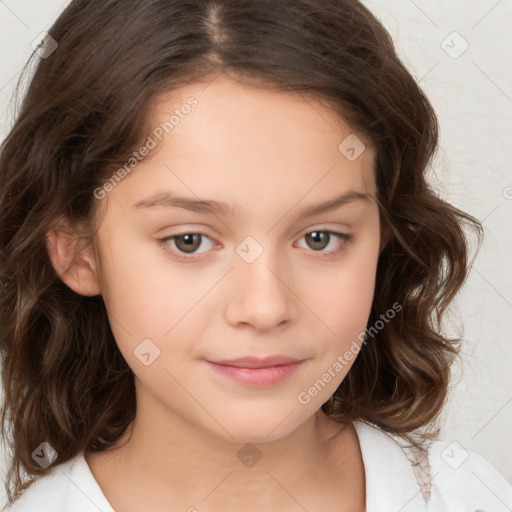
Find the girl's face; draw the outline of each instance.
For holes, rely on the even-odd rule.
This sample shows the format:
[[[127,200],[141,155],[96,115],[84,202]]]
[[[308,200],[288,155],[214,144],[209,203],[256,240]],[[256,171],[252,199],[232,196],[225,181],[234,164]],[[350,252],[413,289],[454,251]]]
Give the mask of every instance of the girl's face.
[[[156,417],[178,418],[222,439],[239,442],[272,441],[291,433],[327,401],[350,369],[361,342],[371,308],[380,243],[379,213],[376,203],[362,195],[375,196],[374,149],[363,148],[347,127],[344,131],[335,115],[327,108],[303,98],[246,87],[221,76],[208,86],[195,84],[162,96],[150,114],[151,134],[124,178],[115,180],[98,192],[101,221],[97,236],[99,286],[119,348],[136,376],[138,412],[152,408]],[[276,370],[224,370],[211,362],[242,358],[264,358],[282,355],[303,362]],[[327,209],[327,205],[345,194],[348,198]]]

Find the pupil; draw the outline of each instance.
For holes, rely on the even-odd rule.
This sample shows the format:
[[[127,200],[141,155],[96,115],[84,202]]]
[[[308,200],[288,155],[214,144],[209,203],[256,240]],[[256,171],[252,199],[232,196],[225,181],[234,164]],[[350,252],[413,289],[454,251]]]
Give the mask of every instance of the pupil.
[[[311,248],[322,249],[323,249],[325,245],[326,239],[328,240],[328,234],[324,232],[318,232],[314,231],[316,232],[311,232],[308,236],[312,239],[312,243],[313,247]],[[320,244],[320,247],[315,247],[315,244]]]
[[[197,234],[187,234],[181,236],[176,239],[176,245],[182,250],[186,252],[192,252],[197,249],[198,242],[200,246],[199,235]]]

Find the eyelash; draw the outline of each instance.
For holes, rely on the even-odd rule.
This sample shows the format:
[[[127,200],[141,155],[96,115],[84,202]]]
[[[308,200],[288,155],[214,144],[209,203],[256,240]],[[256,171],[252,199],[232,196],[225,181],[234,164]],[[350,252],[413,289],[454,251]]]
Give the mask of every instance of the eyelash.
[[[346,246],[353,241],[353,235],[351,234],[342,233],[330,230],[315,229],[304,233],[301,238],[302,238],[311,233],[326,233],[339,238],[341,242],[337,248],[326,253],[324,257],[328,259],[334,258],[346,249]],[[199,235],[208,238],[213,241],[213,240],[210,236],[203,232],[189,231],[156,240],[157,244],[170,253],[176,254],[175,250],[170,250],[168,242],[187,235]],[[187,254],[178,251],[178,255],[183,259],[193,261],[198,258],[192,253]],[[311,252],[323,254],[323,251],[317,251],[311,250]]]

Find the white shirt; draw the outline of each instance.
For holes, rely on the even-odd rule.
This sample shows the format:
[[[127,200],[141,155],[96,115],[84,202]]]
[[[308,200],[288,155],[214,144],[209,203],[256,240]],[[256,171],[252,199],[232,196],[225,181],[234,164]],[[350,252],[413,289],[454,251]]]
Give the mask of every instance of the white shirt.
[[[391,435],[378,428],[356,420],[354,426],[358,436],[365,470],[366,486],[366,512],[510,512],[512,508],[512,487],[504,477],[488,462],[476,453],[465,451],[459,444],[437,441],[431,442],[425,457],[415,458],[414,454],[401,437]],[[12,506],[5,508],[5,512],[115,512],[101,490],[82,453],[62,464],[54,466],[49,473],[35,481]],[[0,512],[6,501],[5,497],[3,503],[0,499]]]

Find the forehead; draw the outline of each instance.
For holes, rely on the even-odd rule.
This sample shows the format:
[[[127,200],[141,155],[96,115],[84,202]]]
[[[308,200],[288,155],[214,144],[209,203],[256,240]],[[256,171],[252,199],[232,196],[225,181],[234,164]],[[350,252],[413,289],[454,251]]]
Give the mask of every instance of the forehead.
[[[230,203],[257,207],[294,202],[307,195],[310,202],[350,190],[357,190],[373,195],[375,191],[374,168],[376,151],[359,135],[355,134],[329,106],[302,95],[277,92],[245,85],[221,76],[208,84],[191,84],[158,96],[148,112],[147,121],[149,134],[156,146],[150,155],[142,160],[114,191],[114,196],[120,194],[132,204],[147,196],[170,191],[190,196],[216,198]]]
[[[181,144],[187,144],[193,131],[195,145],[205,142],[199,148],[206,144],[224,146],[231,141],[239,143],[237,145],[231,144],[232,153],[253,149],[257,145],[268,150],[280,147],[286,149],[295,146],[295,151],[302,156],[306,154],[308,149],[319,150],[328,147],[338,149],[339,143],[350,135],[356,135],[368,148],[371,144],[365,137],[354,132],[336,111],[333,105],[323,99],[297,92],[281,92],[240,83],[221,75],[209,83],[193,83],[176,90],[165,92],[157,96],[147,112],[148,130],[154,131],[167,125],[166,133],[162,134],[165,142]],[[307,139],[310,143],[303,147],[299,143]]]

